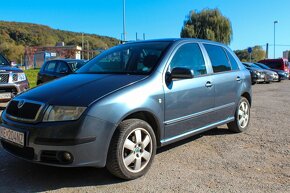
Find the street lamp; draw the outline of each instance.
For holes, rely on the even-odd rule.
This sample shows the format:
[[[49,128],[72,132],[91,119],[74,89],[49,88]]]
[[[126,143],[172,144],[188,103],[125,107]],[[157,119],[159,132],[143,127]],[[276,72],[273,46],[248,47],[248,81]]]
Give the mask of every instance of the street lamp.
[[[123,0],[123,38],[125,42],[126,40],[126,17],[125,19],[126,16],[126,12],[125,14],[126,8],[126,0]]]
[[[274,21],[274,57],[275,59],[275,54],[276,40],[276,25],[278,22],[279,21]]]

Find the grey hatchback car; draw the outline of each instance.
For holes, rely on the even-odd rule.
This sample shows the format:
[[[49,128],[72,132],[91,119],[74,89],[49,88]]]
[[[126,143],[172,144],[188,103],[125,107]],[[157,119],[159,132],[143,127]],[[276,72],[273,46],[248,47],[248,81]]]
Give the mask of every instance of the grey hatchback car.
[[[32,89],[17,96],[11,101],[2,115],[2,122],[0,132],[2,147],[15,156],[37,163],[55,166],[70,167],[90,166],[97,167],[105,167],[117,177],[129,180],[137,178],[143,175],[149,170],[155,155],[157,148],[177,141],[224,124],[233,132],[243,132],[248,128],[250,119],[251,93],[251,79],[250,74],[231,50],[225,45],[210,41],[194,39],[165,39],[157,40],[134,42],[114,47],[104,52],[90,61],[75,73]]]

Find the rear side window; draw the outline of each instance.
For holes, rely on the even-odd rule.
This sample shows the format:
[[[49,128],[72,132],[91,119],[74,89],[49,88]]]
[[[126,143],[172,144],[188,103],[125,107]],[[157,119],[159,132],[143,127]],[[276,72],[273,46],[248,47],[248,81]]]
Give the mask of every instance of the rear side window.
[[[273,69],[279,68],[283,67],[281,66],[283,65],[279,62],[269,62],[265,64],[271,68],[275,68]]]
[[[191,69],[194,71],[194,75],[197,76],[202,75],[207,73],[207,72],[203,56],[198,44],[192,43],[190,44],[186,44],[180,47],[177,51],[172,59],[170,64],[170,68],[171,70],[176,67],[182,67],[186,68]]]
[[[47,63],[45,67],[45,72],[54,72],[55,70],[56,65],[56,61],[51,61]]]
[[[0,65],[10,66],[9,65],[9,64],[5,58],[0,54]]]
[[[231,67],[229,61],[223,48],[222,47],[208,44],[204,44],[204,46],[210,58],[214,73],[229,71],[231,71]]]
[[[239,68],[238,64],[232,55],[229,51],[225,49],[226,52],[231,64],[232,70],[239,70]]]
[[[56,71],[58,73],[68,73],[69,71],[68,65],[64,62],[60,61],[58,64]]]

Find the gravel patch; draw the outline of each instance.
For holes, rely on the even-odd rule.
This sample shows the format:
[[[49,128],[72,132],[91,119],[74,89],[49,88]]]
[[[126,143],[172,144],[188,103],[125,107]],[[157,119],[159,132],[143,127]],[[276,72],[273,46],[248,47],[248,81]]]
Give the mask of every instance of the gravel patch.
[[[152,167],[144,177],[131,181],[122,181],[112,176],[106,169],[84,168],[56,168],[29,163],[13,157],[7,153],[0,147],[0,192],[103,192],[201,192],[270,192],[289,192],[290,188],[290,94],[290,81],[283,81],[282,83],[262,84],[253,86],[253,102],[251,114],[251,126],[247,132],[240,134],[233,134],[228,131],[226,126],[224,126],[159,149]]]

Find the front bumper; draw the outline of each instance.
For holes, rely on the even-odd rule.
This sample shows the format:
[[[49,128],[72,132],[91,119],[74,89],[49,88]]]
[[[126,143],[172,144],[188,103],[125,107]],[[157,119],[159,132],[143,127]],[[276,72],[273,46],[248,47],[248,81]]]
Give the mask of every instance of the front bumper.
[[[3,148],[11,154],[29,161],[42,164],[55,166],[68,167],[79,167],[83,166],[104,167],[106,163],[107,154],[111,138],[116,127],[114,124],[90,116],[86,116],[80,120],[76,121],[47,123],[28,124],[12,121],[6,118],[4,110],[2,117],[3,124],[2,122],[1,126],[12,130],[24,133],[25,137],[25,144],[23,148],[3,139],[1,141]],[[64,162],[61,157],[64,152],[69,152],[72,156],[72,160],[69,162]]]
[[[13,83],[0,84],[0,93],[11,93],[11,98],[7,98],[3,99],[0,98],[0,103],[6,103],[16,96],[18,94],[28,89],[29,89],[29,85],[28,81],[21,81],[23,82]]]

